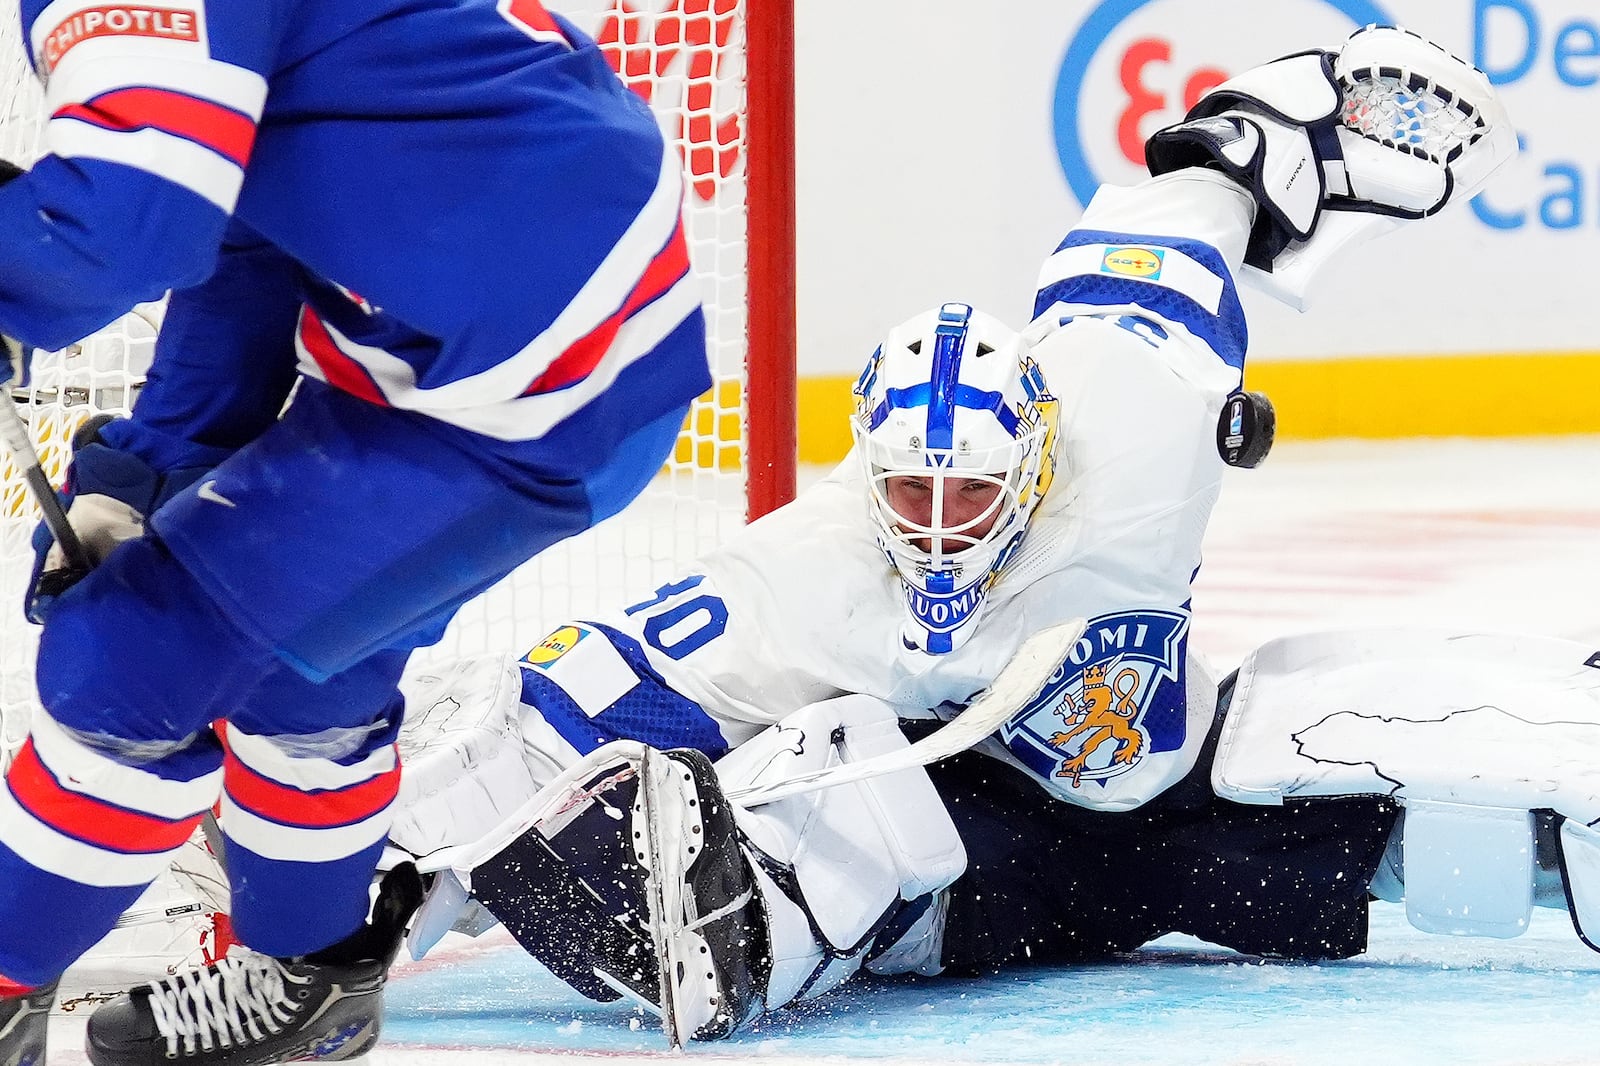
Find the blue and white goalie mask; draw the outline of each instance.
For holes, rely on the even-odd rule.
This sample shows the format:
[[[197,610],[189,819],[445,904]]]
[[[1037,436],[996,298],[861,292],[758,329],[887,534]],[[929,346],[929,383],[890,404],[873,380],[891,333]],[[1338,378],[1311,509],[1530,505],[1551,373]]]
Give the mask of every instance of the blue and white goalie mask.
[[[965,304],[949,303],[893,329],[873,355],[855,386],[856,409],[852,424],[857,453],[865,471],[879,542],[897,571],[906,597],[906,646],[939,655],[964,645],[982,614],[989,591],[1022,542],[1033,513],[1053,478],[1058,407],[1019,334]]]

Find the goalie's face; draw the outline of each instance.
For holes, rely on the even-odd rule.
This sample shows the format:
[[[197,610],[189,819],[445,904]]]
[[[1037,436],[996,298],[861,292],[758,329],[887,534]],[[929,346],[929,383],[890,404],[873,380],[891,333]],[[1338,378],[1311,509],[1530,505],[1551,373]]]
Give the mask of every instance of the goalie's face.
[[[1002,513],[1007,474],[946,474],[892,475],[885,478],[884,493],[886,511],[897,531],[916,548],[932,557],[945,557],[985,541]]]

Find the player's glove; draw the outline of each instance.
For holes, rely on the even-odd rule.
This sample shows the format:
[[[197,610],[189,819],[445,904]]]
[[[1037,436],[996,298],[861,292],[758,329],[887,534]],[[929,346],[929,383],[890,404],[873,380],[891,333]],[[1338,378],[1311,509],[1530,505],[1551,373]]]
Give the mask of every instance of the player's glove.
[[[73,527],[93,563],[98,563],[121,542],[144,535],[145,517],[210,470],[227,453],[216,449],[203,449],[207,463],[159,471],[135,454],[109,443],[101,433],[116,420],[112,415],[99,415],[86,422],[72,438],[73,458],[61,496]],[[86,575],[87,571],[70,563],[43,522],[34,531],[32,542],[36,557],[26,603],[27,617],[42,625],[58,598]]]
[[[0,381],[0,387],[19,387],[28,385],[28,370],[32,349],[9,336],[0,336]],[[23,171],[13,163],[0,158],[0,186],[21,175]]]
[[[0,335],[0,387],[22,387],[28,385],[28,371],[32,349],[7,336]]]
[[[1153,176],[1200,165],[1221,170],[1251,193],[1259,207],[1244,261],[1256,282],[1292,304],[1301,305],[1311,276],[1338,249],[1387,231],[1403,221],[1423,218],[1475,194],[1493,172],[1517,153],[1516,134],[1493,86],[1482,72],[1420,36],[1398,28],[1370,26],[1353,34],[1338,52],[1310,51],[1278,59],[1229,79],[1202,97],[1181,123],[1157,131],[1146,144],[1147,163]]]

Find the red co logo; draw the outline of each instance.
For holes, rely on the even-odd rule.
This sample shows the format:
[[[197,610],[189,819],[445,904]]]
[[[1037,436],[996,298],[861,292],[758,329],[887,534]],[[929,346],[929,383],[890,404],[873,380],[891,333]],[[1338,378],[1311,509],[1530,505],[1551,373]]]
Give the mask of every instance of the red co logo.
[[[1215,23],[1216,4],[1207,0],[1096,0],[1078,6],[1089,9],[1068,41],[1055,85],[1052,116],[1057,153],[1066,182],[1080,203],[1087,204],[1103,181],[1129,185],[1144,173],[1143,141],[1159,127],[1179,121],[1204,93],[1226,79],[1230,70],[1244,70],[1277,55],[1306,47],[1307,40],[1336,40],[1352,29],[1370,23],[1394,23],[1381,9],[1382,0],[1275,0],[1253,4],[1250,34],[1244,35]]]
[[[714,198],[717,180],[732,173],[741,152],[742,118],[736,107],[718,115],[713,89],[720,78],[734,24],[739,0],[671,0],[662,10],[644,10],[627,0],[616,0],[595,37],[622,81],[652,104],[658,82],[672,71],[683,83],[683,98],[677,112],[677,140],[696,195],[707,203]]]
[[[1119,116],[1116,128],[1117,143],[1124,157],[1136,165],[1144,166],[1144,136],[1141,132],[1141,123],[1146,115],[1169,110],[1168,94],[1153,85],[1172,82],[1171,71],[1150,69],[1157,66],[1165,67],[1171,64],[1172,46],[1168,40],[1152,37],[1135,40],[1124,53],[1119,64],[1119,78],[1129,102]],[[1178,117],[1187,112],[1204,93],[1227,79],[1228,73],[1215,67],[1201,67],[1182,77],[1180,106],[1172,109]]]

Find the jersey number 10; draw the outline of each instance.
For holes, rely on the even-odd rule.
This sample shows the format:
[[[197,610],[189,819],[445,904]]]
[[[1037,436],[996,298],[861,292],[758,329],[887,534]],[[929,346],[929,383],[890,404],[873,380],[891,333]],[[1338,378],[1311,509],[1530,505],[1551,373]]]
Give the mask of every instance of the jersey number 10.
[[[675,661],[680,660],[700,649],[725,631],[729,613],[723,599],[709,593],[701,593],[690,598],[677,600],[644,620],[643,634],[648,643],[658,651]],[[704,575],[694,575],[680,581],[666,584],[657,589],[653,597],[625,609],[625,614],[632,616],[668,602],[700,586],[704,579]]]

